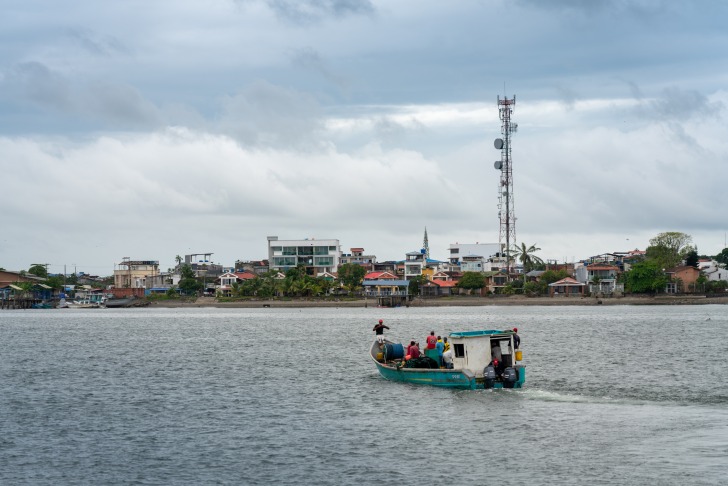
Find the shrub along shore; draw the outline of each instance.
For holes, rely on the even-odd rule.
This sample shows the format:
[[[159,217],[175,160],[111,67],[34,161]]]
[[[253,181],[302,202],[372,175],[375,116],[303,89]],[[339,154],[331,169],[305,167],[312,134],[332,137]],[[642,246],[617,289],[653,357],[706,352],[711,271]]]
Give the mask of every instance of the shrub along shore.
[[[513,296],[495,296],[483,297],[467,296],[415,299],[407,305],[413,307],[478,306],[501,306],[508,305],[535,306],[600,305],[685,305],[728,304],[728,296],[683,295],[677,296],[660,295],[656,296],[636,296],[597,298],[591,297],[535,297]],[[378,307],[375,299],[314,299],[316,298],[253,300],[254,299],[220,301],[212,297],[201,297],[196,299],[182,300],[161,300],[151,302],[150,307],[169,308],[185,308],[200,307],[223,308],[244,308],[275,307],[292,308],[315,307]]]

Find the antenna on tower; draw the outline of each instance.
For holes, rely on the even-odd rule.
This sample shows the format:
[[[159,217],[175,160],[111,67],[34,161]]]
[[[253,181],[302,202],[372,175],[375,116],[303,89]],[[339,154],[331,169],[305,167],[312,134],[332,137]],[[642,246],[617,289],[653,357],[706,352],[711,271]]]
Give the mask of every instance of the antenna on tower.
[[[495,138],[494,147],[501,152],[501,158],[493,164],[496,170],[501,171],[498,193],[498,211],[500,223],[499,244],[501,251],[505,253],[507,268],[510,274],[512,249],[516,247],[516,236],[515,221],[513,181],[511,151],[511,135],[517,131],[517,124],[511,122],[511,115],[516,102],[515,94],[511,100],[506,96],[502,99],[498,96],[497,103],[499,111],[499,117],[502,123],[501,128],[502,138]]]
[[[430,257],[429,246],[427,231],[426,226],[424,231],[423,246],[425,262],[425,264]]]

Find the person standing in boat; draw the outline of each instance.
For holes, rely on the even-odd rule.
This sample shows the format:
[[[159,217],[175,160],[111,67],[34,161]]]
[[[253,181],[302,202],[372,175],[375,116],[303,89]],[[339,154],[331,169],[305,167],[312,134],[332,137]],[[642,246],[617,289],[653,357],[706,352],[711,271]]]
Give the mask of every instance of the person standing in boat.
[[[520,343],[520,338],[518,334],[517,335],[518,330],[515,326],[513,329],[513,338],[514,346],[516,350],[519,349]]]
[[[442,358],[445,369],[453,369],[452,349],[448,349],[448,350],[443,352]]]
[[[438,354],[439,364],[441,368],[443,365],[443,361],[444,343],[441,337],[442,336],[437,336],[436,347]]]
[[[384,343],[384,338],[383,333],[385,328],[387,330],[391,329],[387,326],[383,324],[383,320],[381,318],[378,322],[378,324],[374,326],[373,331],[375,331],[377,341],[381,344]]]

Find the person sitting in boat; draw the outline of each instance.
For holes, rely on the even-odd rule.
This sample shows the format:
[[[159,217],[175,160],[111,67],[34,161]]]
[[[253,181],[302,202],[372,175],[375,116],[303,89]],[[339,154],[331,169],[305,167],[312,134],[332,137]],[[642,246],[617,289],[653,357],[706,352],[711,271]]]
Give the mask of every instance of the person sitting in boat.
[[[434,331],[431,331],[430,335],[426,337],[426,349],[434,349],[436,348],[437,338]]]
[[[388,329],[389,331],[389,327],[383,324],[383,320],[381,319],[380,319],[377,325],[374,326],[373,331],[375,331],[377,341],[381,344],[384,343],[384,337],[383,335],[384,329]]]
[[[489,366],[493,366],[494,369],[496,373],[497,377],[499,377],[502,375],[504,368],[504,363],[501,361],[497,359],[493,359],[489,365]]]
[[[453,350],[449,349],[448,350],[443,352],[442,358],[445,369],[453,369],[453,364],[452,351]]]
[[[418,346],[413,339],[410,344],[407,348],[407,350],[406,354],[410,356],[410,359],[415,358],[419,358],[420,354],[420,351]]]
[[[495,342],[492,344],[491,355],[491,359],[501,361],[502,359],[502,353],[501,349],[500,344],[499,342]]]

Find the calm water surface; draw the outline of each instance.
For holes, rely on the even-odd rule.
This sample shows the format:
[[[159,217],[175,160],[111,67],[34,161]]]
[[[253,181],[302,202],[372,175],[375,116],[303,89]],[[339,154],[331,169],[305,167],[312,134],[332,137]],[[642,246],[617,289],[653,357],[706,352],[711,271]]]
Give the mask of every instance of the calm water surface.
[[[401,484],[515,484],[724,485],[728,479],[728,306],[693,306],[516,307],[361,309],[141,309],[0,311],[0,484]],[[528,371],[524,390],[453,391],[384,381],[366,354],[373,338],[372,327],[380,317],[390,326],[389,336],[399,341],[422,340],[430,332],[518,327]]]

